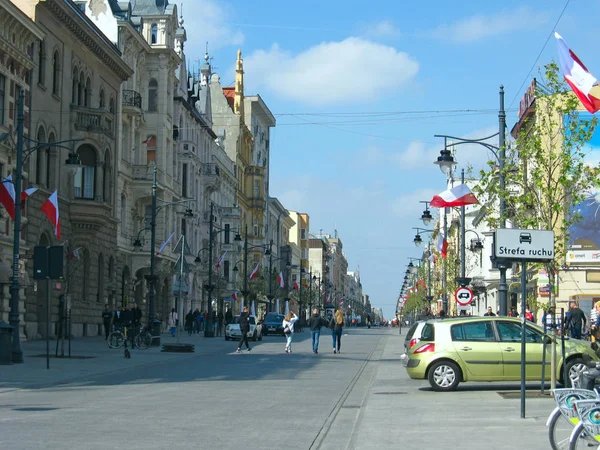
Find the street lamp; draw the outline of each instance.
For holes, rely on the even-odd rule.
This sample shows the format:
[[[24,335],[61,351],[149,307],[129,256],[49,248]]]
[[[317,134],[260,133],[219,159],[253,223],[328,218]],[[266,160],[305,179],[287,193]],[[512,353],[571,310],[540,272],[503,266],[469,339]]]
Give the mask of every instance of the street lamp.
[[[428,206],[430,202],[428,201],[420,201],[420,203],[425,203],[426,207],[422,214],[421,219],[423,223],[425,226],[429,226],[433,219],[433,218],[430,211]]]
[[[506,205],[504,197],[505,185],[505,180],[504,171],[506,159],[505,133],[506,125],[506,114],[504,108],[504,87],[500,86],[499,96],[500,102],[499,106],[498,119],[499,129],[498,133],[479,139],[468,139],[446,135],[435,135],[435,137],[443,137],[445,140],[444,150],[440,151],[440,157],[433,163],[438,165],[444,174],[448,175],[456,163],[450,151],[448,150],[447,139],[453,140],[451,146],[455,146],[465,144],[477,144],[483,146],[494,155],[499,165],[499,189],[501,193],[499,200],[500,228],[506,228]],[[507,266],[503,264],[498,264],[500,277],[498,290],[499,292],[500,315],[507,316],[507,291],[506,274]],[[498,135],[499,145],[495,146],[486,142],[489,139]]]
[[[14,204],[15,208],[13,228],[13,259],[9,321],[13,328],[12,351],[12,361],[16,363],[23,363],[23,355],[20,340],[20,318],[19,305],[20,299],[19,272],[21,220],[21,193],[23,164],[30,155],[41,147],[53,147],[71,150],[65,164],[74,166],[79,164],[79,159],[72,147],[67,147],[61,144],[79,142],[85,139],[72,139],[55,142],[39,142],[28,138],[28,141],[33,142],[35,146],[24,149],[24,90],[20,88],[18,101],[16,135],[17,135],[15,176],[13,180],[15,191]],[[0,138],[0,143],[13,138],[9,133],[1,133]]]
[[[248,237],[247,224],[245,224],[244,233],[244,286],[242,292],[244,299],[244,303],[247,304],[247,298],[249,293],[248,286],[248,253],[250,249],[254,249],[259,248],[266,249],[265,254],[271,254],[272,240],[269,244],[259,245],[248,245]],[[269,279],[271,280],[273,274],[269,273]],[[269,271],[273,270],[270,266]]]

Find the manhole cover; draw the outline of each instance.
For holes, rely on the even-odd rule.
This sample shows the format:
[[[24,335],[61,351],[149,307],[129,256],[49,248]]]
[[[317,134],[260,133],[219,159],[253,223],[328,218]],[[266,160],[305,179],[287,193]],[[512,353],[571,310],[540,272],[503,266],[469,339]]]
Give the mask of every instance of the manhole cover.
[[[377,392],[374,394],[381,395],[403,395],[408,393],[406,392]]]
[[[19,408],[13,408],[14,411],[35,412],[42,411],[50,411],[59,409],[60,408],[42,407],[21,407]]]
[[[74,355],[72,356],[61,356],[49,355],[50,358],[63,359],[81,359],[79,360],[86,359],[92,359],[97,357],[95,356]],[[31,355],[31,357],[33,357],[46,358],[47,354],[41,354],[37,355]]]
[[[496,393],[505,399],[517,399],[521,398],[521,392],[517,391],[511,392],[513,391],[509,391],[505,392],[498,392]],[[543,395],[539,392],[526,392],[525,395],[526,398],[552,398],[547,395]]]

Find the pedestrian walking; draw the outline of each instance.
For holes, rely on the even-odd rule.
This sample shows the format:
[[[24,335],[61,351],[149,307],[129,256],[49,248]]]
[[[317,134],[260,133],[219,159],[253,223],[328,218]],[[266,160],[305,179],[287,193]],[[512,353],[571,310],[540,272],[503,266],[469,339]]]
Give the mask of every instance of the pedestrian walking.
[[[199,333],[199,325],[198,318],[200,314],[200,312],[198,308],[197,307],[193,313],[193,333]]]
[[[343,328],[344,318],[342,311],[338,309],[333,316],[329,324],[332,331],[333,353],[340,353],[341,345],[341,340]]]
[[[284,333],[286,340],[285,353],[292,353],[291,343],[293,339],[294,333],[294,325],[298,318],[296,314],[291,311],[285,316],[282,324]]]
[[[570,301],[569,306],[569,314],[565,322],[564,327],[564,331],[569,330],[571,337],[575,339],[582,339],[582,330],[585,326],[586,322],[586,318],[584,313],[577,305],[575,301]]]
[[[242,343],[246,345],[247,352],[251,351],[248,341],[248,334],[250,330],[250,317],[248,311],[248,307],[245,305],[239,317],[239,323],[241,335],[239,346],[237,348],[236,353],[241,353]]]
[[[185,328],[188,332],[188,335],[192,336],[193,326],[193,321],[194,317],[193,315],[193,311],[190,309],[188,313],[186,314],[185,319]]]
[[[317,308],[315,308],[311,316],[308,321],[308,325],[311,332],[312,344],[313,353],[317,354],[319,345],[320,333],[321,327],[327,327],[328,323],[321,317]]]
[[[110,329],[111,321],[113,315],[112,311],[109,310],[109,305],[105,303],[104,308],[104,309],[102,313],[102,318],[104,327],[105,335],[105,340],[107,340],[110,333]]]
[[[491,306],[488,306],[487,311],[484,315],[485,316],[496,316],[496,315],[493,311]]]
[[[168,324],[170,328],[170,332],[172,337],[175,337],[177,324],[178,322],[178,316],[176,311],[173,307],[169,316]]]

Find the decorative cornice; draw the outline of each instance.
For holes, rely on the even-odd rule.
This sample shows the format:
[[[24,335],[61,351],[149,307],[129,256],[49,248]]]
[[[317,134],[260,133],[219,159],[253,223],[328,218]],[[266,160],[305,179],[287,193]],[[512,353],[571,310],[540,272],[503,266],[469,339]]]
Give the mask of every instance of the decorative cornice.
[[[76,11],[76,7],[69,1],[61,0],[47,0],[38,4],[38,8],[44,5],[55,18],[61,23],[84,45],[90,50],[109,68],[122,80],[126,80],[133,74],[133,70],[122,60],[120,52],[102,33],[88,18]]]

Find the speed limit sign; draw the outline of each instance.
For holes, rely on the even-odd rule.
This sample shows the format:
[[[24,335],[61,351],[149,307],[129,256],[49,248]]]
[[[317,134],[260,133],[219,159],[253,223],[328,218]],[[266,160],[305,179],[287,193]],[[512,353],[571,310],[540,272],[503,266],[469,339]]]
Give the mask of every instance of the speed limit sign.
[[[457,303],[462,306],[466,306],[470,304],[473,299],[474,296],[472,290],[466,287],[460,287],[456,290],[455,294],[455,298]]]

